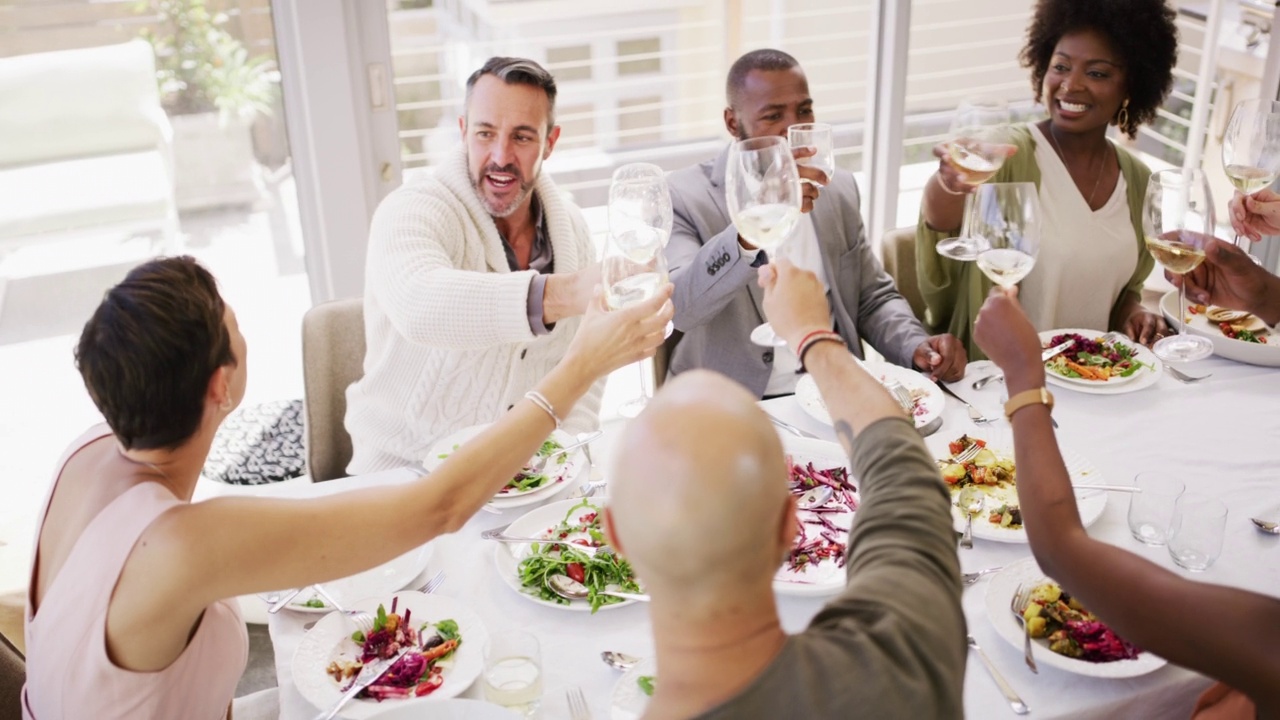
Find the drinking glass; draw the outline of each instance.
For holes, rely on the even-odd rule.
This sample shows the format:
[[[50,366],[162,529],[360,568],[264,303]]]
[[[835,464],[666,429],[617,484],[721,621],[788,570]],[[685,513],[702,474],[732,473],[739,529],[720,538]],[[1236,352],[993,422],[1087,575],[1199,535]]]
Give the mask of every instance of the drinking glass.
[[[1174,169],[1153,173],[1148,184],[1143,209],[1143,222],[1146,245],[1151,254],[1171,273],[1184,274],[1194,270],[1205,258],[1205,248],[1211,238],[1214,226],[1213,202],[1204,173],[1199,169]],[[1186,334],[1185,282],[1179,292],[1179,334],[1160,339],[1153,347],[1155,354],[1165,361],[1195,361],[1213,354],[1213,343],[1206,337]]]
[[[1006,158],[1001,137],[1012,119],[1006,102],[994,99],[975,99],[962,102],[953,117],[947,145],[947,161],[960,173],[962,181],[972,186],[978,186],[993,177],[1003,164]],[[945,239],[937,244],[936,251],[942,256],[963,261],[975,261],[983,247],[981,238],[974,236],[969,226],[973,205],[973,198],[970,193],[966,198],[959,237]]]
[[[986,276],[1006,290],[1011,289],[1033,269],[1039,249],[1041,230],[1041,214],[1038,197],[1038,190],[1033,182],[991,183],[979,187],[971,194],[972,204],[969,228],[971,236],[979,241],[982,248],[976,258],[978,266]]]
[[[1242,194],[1251,195],[1271,185],[1280,174],[1280,102],[1257,99],[1240,101],[1234,108],[1222,142],[1222,163],[1229,180]],[[1248,252],[1250,243],[1236,234],[1235,242]],[[1249,256],[1259,263],[1256,256]]]
[[[1176,503],[1186,487],[1184,483],[1171,477],[1166,473],[1147,472],[1137,475],[1135,479],[1136,492],[1131,494],[1128,515],[1128,523],[1130,531],[1134,538],[1147,545],[1156,546],[1164,545],[1167,541]]]
[[[788,140],[791,148],[804,147],[810,147],[815,150],[815,154],[807,158],[796,160],[797,164],[816,168],[825,173],[829,179],[833,176],[835,169],[834,143],[832,126],[824,123],[806,123],[789,126],[788,131]]]
[[[485,699],[514,711],[528,718],[536,713],[541,701],[543,686],[539,644],[535,636],[519,629],[492,634],[484,653],[483,686]]]
[[[614,174],[608,207],[610,231],[602,262],[602,279],[606,303],[612,309],[620,309],[650,299],[667,281],[667,267],[663,249],[669,239],[672,223],[672,207],[664,172],[656,165],[636,163],[621,167]],[[642,361],[636,364],[641,378],[640,395],[619,407],[619,413],[625,417],[633,417],[643,410],[652,394],[652,367]]]
[[[797,167],[787,140],[776,135],[739,141],[731,148],[726,166],[726,199],[729,212],[739,235],[749,243],[766,251],[777,249],[793,232],[801,217],[802,197]],[[764,346],[781,346],[785,343],[766,322],[751,332],[751,341]]]
[[[1173,562],[1182,568],[1195,572],[1204,571],[1214,563],[1221,554],[1228,510],[1221,501],[1206,495],[1194,493],[1184,493],[1176,502],[1169,531],[1168,549]]]

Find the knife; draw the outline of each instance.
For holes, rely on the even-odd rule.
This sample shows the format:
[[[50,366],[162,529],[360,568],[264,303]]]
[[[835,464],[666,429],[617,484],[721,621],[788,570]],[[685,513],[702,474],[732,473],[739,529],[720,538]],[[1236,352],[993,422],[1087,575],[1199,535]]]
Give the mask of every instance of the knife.
[[[820,439],[818,436],[777,418],[770,414],[766,413],[773,424],[799,437],[814,439]]]
[[[1046,362],[1074,346],[1076,340],[1072,339],[1064,342],[1054,347],[1047,349],[1042,352],[1042,362]]]
[[[375,661],[371,664],[365,664],[351,686],[337,702],[328,710],[317,715],[314,720],[332,720],[343,706],[353,698],[361,691],[373,683],[380,677],[393,665],[408,653],[420,650],[415,645],[411,645],[400,650],[394,657]]]

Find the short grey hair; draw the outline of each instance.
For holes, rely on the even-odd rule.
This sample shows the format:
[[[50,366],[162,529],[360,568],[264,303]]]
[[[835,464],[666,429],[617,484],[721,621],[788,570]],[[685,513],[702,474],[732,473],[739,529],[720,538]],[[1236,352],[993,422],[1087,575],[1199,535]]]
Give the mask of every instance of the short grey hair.
[[[480,78],[486,75],[493,75],[509,85],[518,84],[541,88],[546,95],[548,102],[548,117],[547,124],[548,132],[554,126],[555,102],[557,91],[554,77],[544,68],[535,61],[523,58],[507,57],[491,57],[483,66],[471,74],[466,83],[466,101],[468,105],[473,88]]]

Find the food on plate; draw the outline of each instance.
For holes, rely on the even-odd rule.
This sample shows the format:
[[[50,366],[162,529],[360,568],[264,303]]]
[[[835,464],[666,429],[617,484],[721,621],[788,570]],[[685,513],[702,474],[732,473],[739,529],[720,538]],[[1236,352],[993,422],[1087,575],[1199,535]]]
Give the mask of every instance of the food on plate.
[[[585,586],[593,614],[603,605],[625,602],[620,598],[598,594],[602,590],[638,593],[643,592],[635,580],[634,572],[629,563],[608,549],[601,523],[599,508],[585,499],[568,510],[563,520],[557,525],[544,531],[539,537],[568,541],[570,545],[534,543],[530,545],[530,554],[522,559],[518,566],[519,577],[525,591],[543,600],[569,605],[569,600],[556,593],[549,584],[552,578],[563,575]],[[605,549],[592,553],[574,549],[574,545]]]
[[[1267,344],[1267,336],[1256,332],[1244,326],[1234,325],[1229,322],[1220,322],[1218,325],[1219,329],[1226,337],[1246,342],[1261,344]]]
[[[1209,321],[1217,323],[1236,323],[1250,318],[1251,314],[1245,311],[1227,309],[1215,306],[1207,308],[1203,310],[1204,314]]]
[[[838,568],[844,565],[849,530],[847,524],[838,524],[832,521],[832,517],[853,512],[859,507],[856,492],[849,478],[847,468],[842,465],[824,469],[817,469],[813,463],[797,464],[789,456],[787,460],[790,471],[789,487],[793,495],[799,497],[810,491],[823,486],[831,488],[832,496],[823,506],[797,509],[799,530],[792,550],[786,561],[786,569],[795,572],[803,572],[828,560],[834,561]]]
[[[992,510],[988,516],[988,520],[991,524],[1012,529],[1017,529],[1022,527],[1022,518],[1020,507],[1015,504],[1002,504]]]
[[[652,697],[656,688],[656,676],[639,676],[636,681],[639,688],[646,696]]]
[[[1117,635],[1053,581],[1046,581],[1033,588],[1029,604],[1023,615],[1032,638],[1045,638],[1053,652],[1069,657],[1097,663],[1137,658],[1141,651]]]
[[[1191,321],[1191,316],[1202,314],[1209,322],[1211,327],[1216,327],[1226,338],[1258,344],[1269,344],[1267,331],[1264,324],[1255,316],[1245,311],[1235,310],[1218,307],[1207,307],[1201,304],[1188,305],[1187,323]]]
[[[983,440],[964,435],[949,444],[950,459],[937,460],[944,481],[955,491],[968,485],[983,485],[994,486],[1015,482],[1015,465],[1013,459],[1000,457],[986,447],[987,443]],[[962,462],[956,462],[956,458],[973,446],[980,448],[972,458]]]
[[[327,607],[324,601],[317,597],[312,597],[305,602],[300,604],[304,607],[310,608],[323,609]]]
[[[1044,347],[1051,348],[1070,340],[1076,341],[1073,346],[1045,363],[1046,369],[1063,377],[1105,382],[1115,377],[1128,377],[1149,366],[1137,359],[1136,348],[1122,342],[1104,342],[1099,339],[1091,339],[1075,333],[1065,333],[1054,336]]]
[[[503,495],[514,495],[524,493],[544,486],[553,480],[558,481],[560,477],[553,477],[545,472],[535,472],[530,463],[512,478],[498,494]],[[534,458],[545,458],[563,449],[562,445],[552,438],[548,438],[539,449]],[[446,452],[436,456],[441,460],[445,459],[452,453]],[[455,444],[452,451],[456,451],[461,445]],[[554,467],[552,463],[547,463],[549,467]]]
[[[406,609],[403,616],[396,613],[397,597],[388,613],[383,605],[378,606],[372,630],[367,637],[359,630],[349,638],[359,649],[358,660],[333,660],[325,671],[346,690],[351,679],[358,675],[366,662],[393,657],[406,647],[417,648],[399,659],[373,683],[356,696],[378,700],[424,696],[438,689],[444,682],[443,673],[452,655],[462,642],[458,624],[451,618],[425,623],[415,629],[411,623],[411,611]]]

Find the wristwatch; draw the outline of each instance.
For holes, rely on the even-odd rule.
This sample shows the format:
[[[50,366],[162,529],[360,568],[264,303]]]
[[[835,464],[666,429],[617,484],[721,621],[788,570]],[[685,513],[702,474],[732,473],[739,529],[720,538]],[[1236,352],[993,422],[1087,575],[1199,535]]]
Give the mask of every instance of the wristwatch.
[[[1023,408],[1035,404],[1042,404],[1048,407],[1051,412],[1054,406],[1054,399],[1051,393],[1044,387],[1040,387],[1023,391],[1010,398],[1004,405],[1004,413],[1007,419],[1011,420],[1014,413]]]

